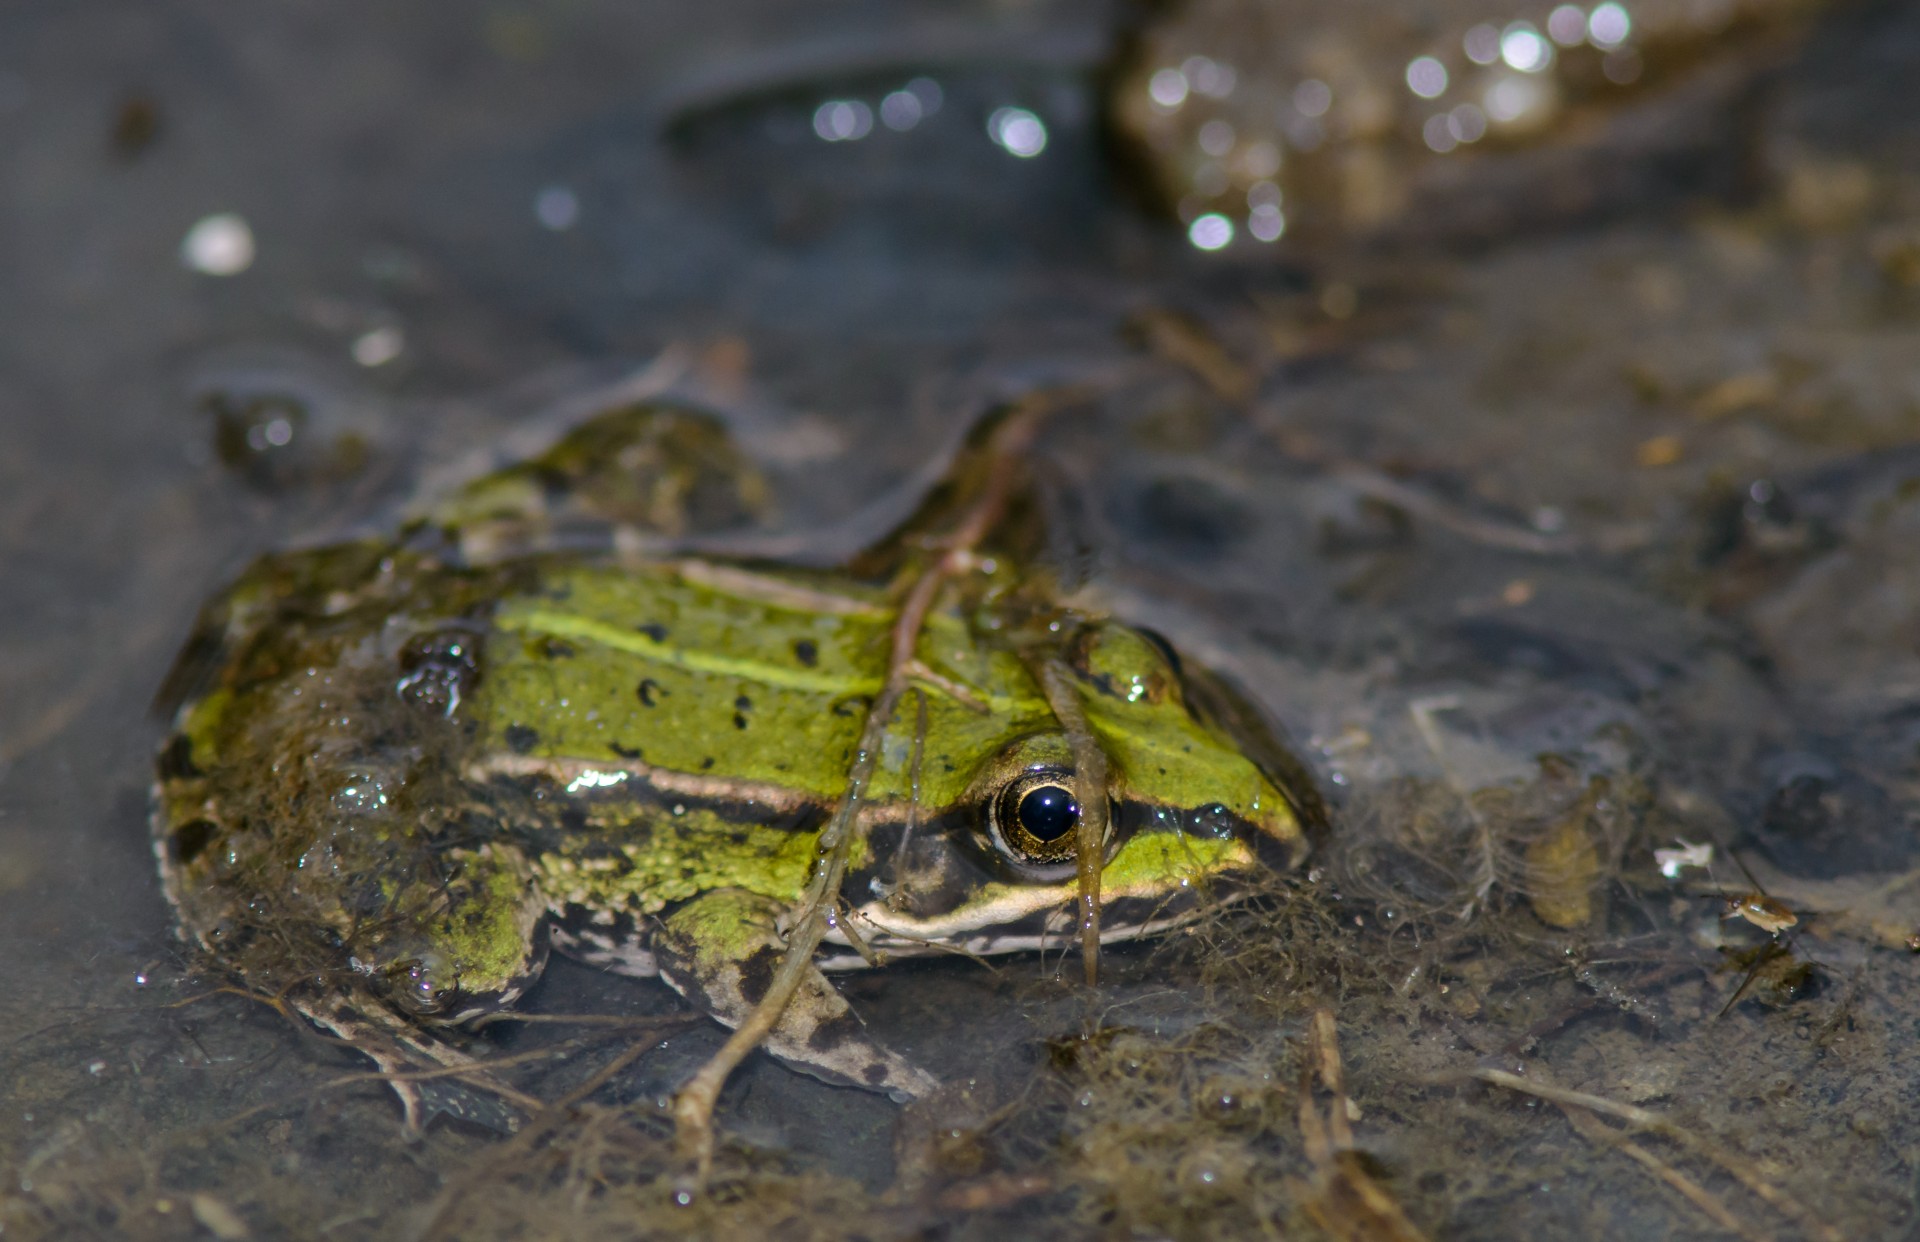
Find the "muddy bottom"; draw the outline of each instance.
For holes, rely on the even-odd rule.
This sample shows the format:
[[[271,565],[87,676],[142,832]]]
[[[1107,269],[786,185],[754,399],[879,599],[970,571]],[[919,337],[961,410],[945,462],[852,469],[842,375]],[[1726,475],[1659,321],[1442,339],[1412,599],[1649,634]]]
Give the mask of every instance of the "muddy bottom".
[[[1920,186],[1913,174],[1920,23],[1895,5],[1837,9],[1717,132],[1751,156],[1751,174],[1497,237],[1334,252],[1201,250],[1114,180],[1098,116],[1118,16],[1097,5],[775,8],[749,3],[636,13],[611,5],[280,6],[269,13],[97,1],[0,19],[0,159],[8,218],[0,328],[0,1233],[7,1237],[1159,1237],[1902,1237],[1913,1227],[1920,911],[1920,574]],[[1085,579],[1080,593],[1228,673],[1290,733],[1335,807],[1335,829],[1300,874],[1268,877],[1182,934],[1106,953],[1095,989],[1071,952],[897,965],[842,980],[870,1024],[950,1088],[908,1109],[752,1058],[721,1096],[722,1145],[711,1186],[681,1202],[667,1101],[722,1037],[664,989],[563,962],[477,1045],[517,1089],[554,1104],[511,1134],[445,1115],[412,1142],[372,1064],[202,966],[175,938],[147,845],[154,693],[200,602],[261,551],[384,525],[423,486],[591,412],[595,392],[666,357],[679,393],[717,410],[773,482],[767,531],[830,549],[887,526],[920,469],[992,402],[1066,380],[1092,386],[1035,450]],[[226,276],[183,262],[183,238],[223,212],[245,219],[252,260]],[[917,89],[914,124],[887,124],[884,100]]]

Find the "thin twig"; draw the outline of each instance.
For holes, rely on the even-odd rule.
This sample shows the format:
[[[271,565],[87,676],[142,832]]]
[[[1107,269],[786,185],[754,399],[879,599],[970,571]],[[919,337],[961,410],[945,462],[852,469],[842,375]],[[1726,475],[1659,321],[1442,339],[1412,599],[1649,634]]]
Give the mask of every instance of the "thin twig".
[[[827,914],[839,904],[841,884],[862,825],[859,813],[880,758],[885,735],[909,683],[920,635],[944,585],[974,564],[974,551],[1000,521],[1012,496],[1015,473],[1008,462],[1031,443],[1040,415],[1060,403],[1060,394],[1050,394],[1009,413],[996,430],[987,450],[994,467],[987,470],[981,495],[944,542],[944,552],[914,580],[896,616],[885,683],[869,708],[842,799],[817,841],[815,874],[798,904],[784,954],[762,999],[722,1046],[689,1080],[674,1100],[676,1139],[682,1156],[692,1165],[691,1177],[681,1185],[683,1194],[704,1188],[711,1171],[715,1140],[712,1117],[720,1092],[732,1071],[773,1032],[809,971],[827,929]]]
[[[904,826],[894,857],[890,875],[891,891],[889,895],[890,902],[899,899],[901,884],[901,869],[906,865],[911,844],[918,829],[921,809],[924,754],[925,743],[929,728],[929,710],[927,694],[924,689],[915,686],[916,711],[913,743],[909,764],[909,795]]]
[[[1759,1197],[1823,1242],[1843,1242],[1841,1233],[1775,1184],[1754,1163],[1709,1141],[1660,1113],[1586,1093],[1561,1088],[1500,1069],[1481,1067],[1467,1073],[1466,1077],[1564,1105],[1569,1105],[1625,1121],[1634,1127],[1655,1132],[1715,1163]]]
[[[1312,1014],[1310,1064],[1301,1068],[1298,1121],[1306,1153],[1314,1168],[1314,1179],[1301,1209],[1320,1229],[1343,1242],[1425,1242],[1426,1235],[1413,1224],[1395,1197],[1368,1168],[1357,1149],[1353,1134],[1333,1012],[1322,1007]],[[1329,1101],[1324,1118],[1314,1102],[1312,1083],[1316,1074]]]
[[[1562,1102],[1556,1102],[1576,1132],[1590,1141],[1614,1148],[1647,1169],[1656,1177],[1687,1199],[1722,1227],[1742,1238],[1758,1242],[1767,1242],[1770,1235],[1750,1229],[1714,1194],[1629,1138],[1626,1134],[1607,1125],[1586,1109]]]
[[[1343,1068],[1338,1048],[1336,1023],[1332,1010],[1321,1008],[1314,1012],[1312,1026],[1320,1076],[1323,1086],[1333,1097],[1333,1106],[1329,1109],[1328,1132],[1331,1141],[1338,1149],[1350,1149],[1355,1145],[1348,1112],[1349,1098],[1346,1091]]]
[[[1071,673],[1058,657],[1032,660],[1031,667],[1052,712],[1066,734],[1074,764],[1074,779],[1080,811],[1076,827],[1077,915],[1086,983],[1091,987],[1097,983],[1100,936],[1100,883],[1109,815],[1107,758],[1093,734]]]

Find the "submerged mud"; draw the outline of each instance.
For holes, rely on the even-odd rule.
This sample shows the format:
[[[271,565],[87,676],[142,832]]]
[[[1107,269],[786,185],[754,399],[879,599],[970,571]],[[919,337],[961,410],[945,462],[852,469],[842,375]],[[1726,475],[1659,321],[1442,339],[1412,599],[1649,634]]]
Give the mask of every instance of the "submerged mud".
[[[7,1237],[674,1237],[750,1231],[778,1237],[1899,1236],[1914,1222],[1916,779],[1913,526],[1920,468],[1920,188],[1898,154],[1912,134],[1913,17],[1889,8],[1842,8],[1799,43],[1750,113],[1712,113],[1708,131],[1760,156],[1740,196],[1663,195],[1529,235],[1248,268],[1122,206],[1098,159],[1095,63],[1109,14],[1050,7],[1008,49],[896,17],[819,32],[783,28],[750,5],[670,29],[584,7],[568,19],[460,8],[414,17],[283,12],[233,29],[190,6],[143,60],[104,34],[115,4],[12,25],[66,73],[1,65],[0,124],[23,227],[62,261],[24,258],[4,314],[0,660],[1,1225]],[[369,1063],[210,971],[175,939],[146,845],[148,758],[164,730],[142,712],[201,600],[252,556],[404,511],[417,479],[520,428],[564,425],[613,369],[526,382],[566,360],[661,356],[685,391],[722,410],[768,479],[767,531],[843,533],[870,504],[889,505],[983,403],[1066,377],[1096,389],[1036,450],[1081,599],[1149,624],[1233,681],[1288,730],[1332,802],[1336,825],[1310,862],[1160,942],[1106,951],[1095,990],[1069,954],[897,965],[843,980],[850,1001],[951,1091],[908,1110],[753,1059],[721,1099],[723,1142],[710,1192],[680,1203],[666,1100],[721,1038],[662,989],[558,962],[515,1019],[476,1034],[494,1072],[550,1107],[510,1135],[442,1116],[413,1144]],[[247,182],[205,154],[220,142],[251,180],[261,269],[226,284],[178,269],[178,237]],[[944,83],[945,112],[835,144],[773,123],[926,76]],[[791,43],[811,50],[688,111],[641,109],[631,84]],[[135,157],[113,153],[111,101],[137,76],[164,122]],[[993,105],[1026,108],[1047,125],[1048,150],[1017,158],[984,133]],[[238,371],[181,362],[236,343],[295,351]],[[361,188],[321,221],[297,209],[313,178]],[[310,409],[278,446],[260,376]],[[293,83],[384,82],[364,113]],[[362,336],[404,324],[399,359],[352,361]],[[510,86],[428,75],[441,62],[491,65]],[[579,209],[565,230],[533,212],[555,186]],[[888,172],[931,159],[934,183]],[[210,408],[208,382],[245,396]]]

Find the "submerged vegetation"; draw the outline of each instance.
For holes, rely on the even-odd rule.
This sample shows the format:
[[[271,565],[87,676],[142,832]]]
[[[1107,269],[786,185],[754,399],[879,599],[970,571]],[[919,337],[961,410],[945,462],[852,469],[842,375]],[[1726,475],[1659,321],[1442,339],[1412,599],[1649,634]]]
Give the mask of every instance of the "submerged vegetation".
[[[725,1038],[660,988],[561,963],[517,1014],[490,1017],[460,1045],[482,1064],[382,1070],[298,1017],[285,998],[337,965],[336,945],[273,939],[297,901],[298,857],[268,859],[288,884],[238,914],[252,993],[170,947],[126,990],[36,1010],[0,1050],[12,1125],[0,1125],[0,1238],[981,1238],[1857,1237],[1893,1236],[1916,1220],[1913,1094],[1920,1003],[1913,563],[1920,187],[1861,161],[1788,151],[1773,190],[1753,204],[1473,256],[1421,255],[1381,268],[1296,273],[1166,297],[1180,309],[1138,312],[1124,387],[1063,433],[1057,468],[1097,592],[1152,605],[1140,615],[1294,723],[1334,802],[1334,826],[1300,870],[1209,887],[1198,919],[1156,940],[1101,950],[1094,984],[1068,943],[989,963],[956,954],[840,982],[872,1026],[947,1084],[910,1106],[805,1080],[754,1054],[718,1085],[709,1176],[691,1187],[673,1099]],[[462,686],[457,613],[418,626],[450,640],[405,655],[427,712],[384,698],[396,736],[426,767],[461,746],[435,714]],[[679,494],[603,496],[640,513],[692,507],[720,527],[767,499],[694,481]],[[474,522],[474,554],[500,556],[581,525],[559,510],[535,523]],[[582,464],[563,454],[501,486],[543,493]],[[424,1133],[408,1135],[389,1087],[403,1076],[428,1104]],[[328,470],[253,471],[247,484],[332,471]],[[257,809],[314,792],[290,780]],[[1402,51],[1375,56],[1396,91]],[[502,493],[461,495],[484,519]],[[446,809],[430,780],[407,795]],[[1453,155],[1407,147],[1421,168]]]
[[[490,1054],[488,1068],[547,1105],[505,1138],[444,1122],[409,1149],[381,1099],[378,1079],[329,1054],[270,1072],[303,1085],[263,1103],[248,1071],[235,1074],[156,1150],[115,1149],[110,1131],[89,1129],[20,1167],[25,1189],[0,1201],[8,1231],[193,1236],[230,1218],[273,1232],[339,1209],[337,1179],[375,1159],[388,1183],[415,1185],[369,1217],[328,1217],[329,1232],[427,1237],[700,1237],[720,1230],[784,1238],[992,1236],[1011,1215],[1026,1236],[1320,1236],[1379,1239],[1478,1229],[1487,1216],[1594,1234],[1737,1227],[1755,1236],[1843,1236],[1829,1221],[1885,1219],[1868,1189],[1904,1088],[1882,1056],[1903,1035],[1906,973],[1815,963],[1813,993],[1763,980],[1719,1021],[1714,1016],[1742,984],[1738,951],[1701,947],[1702,928],[1720,928],[1721,898],[1667,881],[1653,863],[1655,809],[1624,829],[1597,814],[1591,785],[1549,761],[1536,782],[1463,799],[1395,787],[1355,817],[1401,834],[1364,851],[1335,848],[1311,878],[1275,878],[1163,943],[1108,956],[1106,981],[1093,991],[1063,975],[1003,967],[993,989],[1031,1017],[1017,1039],[960,1024],[953,1038],[994,1050],[949,1093],[907,1108],[883,1135],[842,1133],[845,1150],[810,1156],[761,1147],[738,1120],[725,1126],[706,1191],[686,1194],[667,1101],[618,1088],[683,1027],[550,1014]],[[202,994],[155,1013],[179,1049],[205,1024],[234,1022],[233,1005]],[[1540,842],[1571,831],[1590,834],[1589,867],[1577,901],[1565,874],[1540,870]],[[1857,1152],[1858,1184],[1795,1173],[1794,1146],[1813,1140]],[[1766,1119],[1837,1091],[1852,1101],[1816,1136]],[[1403,854],[1425,897],[1380,888],[1385,853]],[[1507,859],[1490,888],[1473,857]],[[16,1081],[36,1081],[31,1054],[14,1054]],[[1338,878],[1345,871],[1377,886],[1365,896]],[[1566,928],[1568,910],[1584,901],[1589,917]]]

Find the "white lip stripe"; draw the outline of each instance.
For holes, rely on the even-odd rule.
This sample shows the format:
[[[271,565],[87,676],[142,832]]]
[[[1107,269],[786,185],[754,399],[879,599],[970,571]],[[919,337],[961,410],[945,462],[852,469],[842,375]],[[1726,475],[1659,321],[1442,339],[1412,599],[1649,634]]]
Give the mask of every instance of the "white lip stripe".
[[[590,930],[574,932],[555,927],[551,932],[553,946],[556,951],[589,965],[632,978],[653,978],[659,974],[655,957],[641,941],[596,934]]]
[[[852,916],[860,920],[868,939],[897,936],[909,941],[939,941],[955,944],[966,943],[982,927],[1009,926],[1046,911],[1057,911],[1062,919],[1078,893],[1074,884],[1005,888],[990,901],[970,903],[947,914],[919,919],[890,908],[883,898],[853,908]],[[1189,890],[1183,888],[1170,894],[1162,885],[1144,885],[1132,887],[1109,887],[1102,892],[1102,903],[1109,906],[1122,900],[1149,897],[1171,898]],[[1103,927],[1102,939],[1108,938]]]
[[[966,955],[986,957],[1057,948],[1066,942],[1071,917],[1066,907],[1058,907],[1040,935],[988,935],[904,938],[883,930],[867,933],[863,938],[870,948],[899,956]],[[1154,936],[1190,923],[1237,900],[1228,897],[1192,909],[1129,926],[1102,925],[1100,939],[1103,944],[1119,943]],[[818,965],[825,972],[844,972],[866,968],[869,964],[856,951],[819,958]],[[833,928],[827,933],[826,942],[839,947],[851,947],[844,934]],[[863,919],[865,911],[856,911]]]

